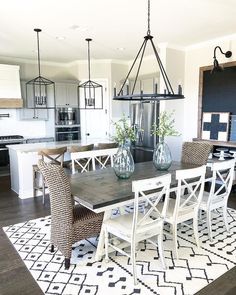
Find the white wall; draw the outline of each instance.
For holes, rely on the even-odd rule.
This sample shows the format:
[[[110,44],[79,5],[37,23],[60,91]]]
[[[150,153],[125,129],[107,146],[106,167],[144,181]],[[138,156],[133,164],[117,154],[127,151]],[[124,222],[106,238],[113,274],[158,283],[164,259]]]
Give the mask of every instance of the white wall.
[[[180,99],[178,100],[169,100],[164,103],[164,108],[168,113],[174,111],[173,117],[175,121],[175,129],[182,135],[178,136],[170,136],[165,139],[170,148],[172,155],[173,160],[179,161],[181,156],[182,145],[184,130],[184,99]],[[184,92],[184,83],[183,85],[184,80],[185,72],[184,74],[185,66],[185,52],[181,50],[166,48],[166,70],[167,74],[172,86],[174,93],[178,93],[178,85],[181,85]]]
[[[120,81],[127,75],[128,71],[128,65],[127,63],[123,63],[113,62],[111,65],[111,95],[113,98],[114,92],[114,86],[116,86],[116,93],[117,95],[119,91],[121,86]],[[115,122],[118,118],[120,118],[123,113],[127,116],[129,115],[129,102],[118,101],[112,100],[112,118]]]

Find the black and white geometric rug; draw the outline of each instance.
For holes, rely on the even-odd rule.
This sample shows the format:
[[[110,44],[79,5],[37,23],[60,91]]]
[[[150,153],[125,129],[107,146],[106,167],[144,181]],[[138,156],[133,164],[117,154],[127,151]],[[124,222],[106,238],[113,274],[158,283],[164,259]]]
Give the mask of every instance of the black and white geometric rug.
[[[213,231],[214,241],[210,242],[208,238],[206,224],[199,223],[199,230],[201,245],[201,249],[198,249],[192,236],[192,230],[187,227],[183,226],[178,230],[179,260],[174,260],[173,241],[169,235],[165,235],[164,245],[167,270],[162,269],[157,249],[151,244],[143,243],[139,246],[140,250],[137,256],[137,269],[139,282],[138,286],[133,286],[132,270],[129,258],[116,253],[110,255],[110,260],[107,264],[105,261],[93,262],[97,242],[95,238],[81,241],[74,245],[70,269],[65,271],[63,263],[64,258],[59,251],[50,252],[50,216],[29,221],[5,227],[4,230],[30,272],[42,290],[45,294],[88,295],[101,295],[108,294],[117,295],[140,294],[147,295],[151,294],[170,295],[192,295],[236,265],[236,211],[228,208],[228,219],[230,227],[230,233],[226,232],[221,216],[216,215],[213,219]],[[170,231],[167,225],[166,230]]]

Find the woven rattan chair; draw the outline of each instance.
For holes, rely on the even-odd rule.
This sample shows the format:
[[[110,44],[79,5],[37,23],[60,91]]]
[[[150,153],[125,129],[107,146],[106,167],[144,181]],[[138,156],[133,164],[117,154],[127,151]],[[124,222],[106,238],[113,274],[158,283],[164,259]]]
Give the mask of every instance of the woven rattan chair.
[[[65,152],[67,151],[67,147],[62,147],[58,148],[42,149],[38,151],[38,155],[40,156],[43,161],[48,162],[62,166],[63,166],[64,156]],[[46,184],[39,170],[38,165],[33,165],[33,192],[34,198],[37,194],[37,190],[41,192],[43,197],[43,205],[45,201],[45,194]]]
[[[54,246],[58,247],[59,251],[65,256],[65,267],[67,270],[70,266],[70,262],[72,246],[75,242],[88,238],[96,236],[100,233],[100,231],[103,219],[103,213],[97,214],[90,210],[80,205],[74,205],[73,198],[71,195],[71,189],[68,177],[62,167],[50,163],[46,163],[40,160],[38,166],[46,181],[48,186],[51,206],[51,252],[54,252]]]
[[[207,160],[211,151],[212,151],[213,145],[207,142],[184,142],[182,148],[182,153],[181,162],[186,163],[194,164],[199,165],[205,165],[207,162]]]

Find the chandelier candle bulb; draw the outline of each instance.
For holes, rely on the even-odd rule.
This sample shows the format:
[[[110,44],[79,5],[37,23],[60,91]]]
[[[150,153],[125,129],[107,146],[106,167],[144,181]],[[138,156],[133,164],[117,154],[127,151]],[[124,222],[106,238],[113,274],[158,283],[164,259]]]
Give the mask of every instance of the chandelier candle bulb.
[[[114,98],[116,95],[116,83],[114,83],[113,94],[114,92]]]
[[[154,92],[157,94],[158,85],[156,80],[155,78],[154,87]]]
[[[178,85],[178,94],[182,95],[182,89],[181,85]]]
[[[143,84],[141,80],[140,81],[140,92],[143,93]]]
[[[129,94],[129,81],[127,79],[126,86],[126,90],[128,96]]]

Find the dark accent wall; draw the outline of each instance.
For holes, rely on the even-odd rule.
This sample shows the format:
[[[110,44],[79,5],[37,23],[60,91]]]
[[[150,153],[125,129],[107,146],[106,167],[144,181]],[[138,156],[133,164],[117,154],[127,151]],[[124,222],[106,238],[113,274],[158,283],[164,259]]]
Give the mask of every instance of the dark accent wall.
[[[203,71],[203,78],[202,101],[202,112],[229,112],[232,114],[236,115],[236,66],[232,66],[230,67],[226,67],[223,72],[217,72],[212,75],[210,70]]]

